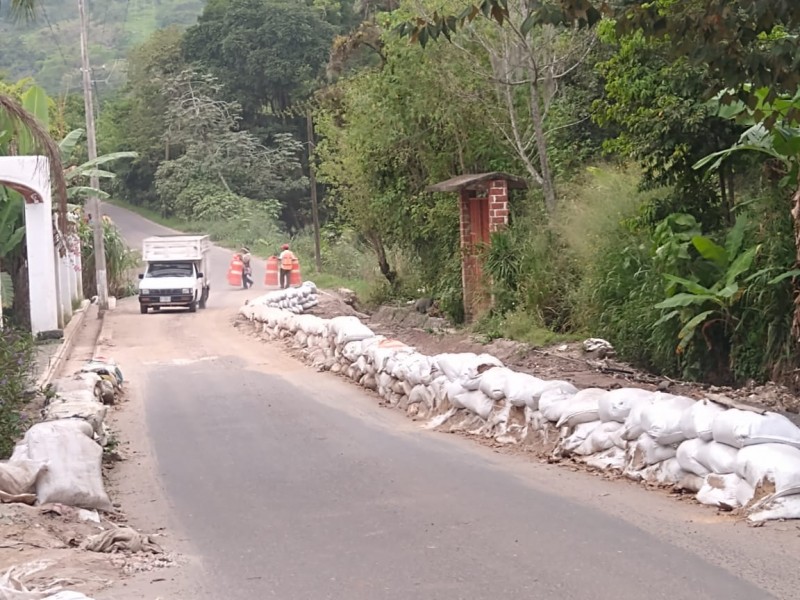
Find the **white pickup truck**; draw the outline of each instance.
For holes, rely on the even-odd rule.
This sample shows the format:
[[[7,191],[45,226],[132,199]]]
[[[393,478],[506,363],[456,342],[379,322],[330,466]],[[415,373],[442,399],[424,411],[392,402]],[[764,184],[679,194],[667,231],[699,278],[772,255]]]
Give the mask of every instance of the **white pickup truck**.
[[[198,307],[205,308],[210,292],[209,274],[210,266],[209,254],[211,246],[210,238],[206,235],[150,236],[143,241],[142,256],[146,271],[139,275],[139,300],[141,313],[146,314],[150,308],[157,311],[165,307],[186,307],[191,312],[195,312]]]

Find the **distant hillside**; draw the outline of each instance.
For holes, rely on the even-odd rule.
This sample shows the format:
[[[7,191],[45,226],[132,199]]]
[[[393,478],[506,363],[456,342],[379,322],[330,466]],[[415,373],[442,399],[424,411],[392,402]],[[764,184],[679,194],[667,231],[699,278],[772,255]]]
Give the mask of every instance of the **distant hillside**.
[[[53,94],[57,94],[80,89],[80,54],[77,0],[43,0],[43,9],[34,23],[15,22],[8,13],[8,2],[3,2],[0,11],[0,78],[14,80],[30,76]],[[99,91],[117,85],[124,80],[126,55],[130,48],[143,41],[155,30],[173,25],[186,26],[193,24],[205,5],[205,0],[90,0],[88,4],[90,17],[90,48],[95,78]]]

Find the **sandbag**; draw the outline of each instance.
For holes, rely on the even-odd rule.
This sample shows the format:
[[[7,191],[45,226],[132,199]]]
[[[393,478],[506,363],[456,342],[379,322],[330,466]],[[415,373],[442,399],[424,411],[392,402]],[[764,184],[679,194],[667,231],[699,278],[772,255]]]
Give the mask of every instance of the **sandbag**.
[[[676,457],[682,469],[699,476],[704,477],[711,472],[708,468],[697,460],[696,456],[699,447],[705,443],[699,439],[692,439],[682,442],[677,449]]]
[[[641,471],[641,476],[644,481],[653,485],[662,486],[673,486],[677,485],[685,478],[687,474],[680,466],[676,458],[673,457],[647,467]]]
[[[89,373],[78,373],[71,377],[60,378],[53,381],[52,385],[56,394],[58,394],[76,391],[88,390],[97,396],[98,392],[97,388],[102,380],[99,374],[91,372]]]
[[[624,450],[616,447],[612,447],[607,450],[591,455],[586,456],[582,461],[589,467],[604,471],[607,470],[614,470],[621,471],[624,469],[626,461],[626,454]]]
[[[623,427],[622,423],[614,422],[602,422],[597,426],[578,448],[574,449],[575,454],[585,456],[594,454],[609,450],[616,446],[613,434]]]
[[[734,473],[728,474],[712,474],[706,475],[704,483],[696,497],[699,503],[714,506],[732,508],[748,505],[753,495],[753,488],[744,480]]]
[[[750,523],[759,523],[769,520],[800,519],[800,495],[796,495],[770,497],[752,507],[752,511],[747,518]]]
[[[512,374],[506,381],[506,386],[504,389],[504,395],[508,402],[514,406],[521,407],[526,406],[536,411],[538,407],[538,401],[544,381],[527,373],[513,372],[512,370]]]
[[[434,357],[440,371],[451,381],[459,381],[466,390],[478,390],[482,374],[493,367],[503,367],[502,361],[488,354],[460,353],[445,353]]]
[[[711,441],[713,438],[712,428],[713,422],[717,416],[725,410],[722,406],[715,403],[707,399],[702,399],[684,411],[680,423],[680,428],[686,438],[689,439],[698,438],[705,441]]]
[[[488,418],[495,403],[484,394],[478,390],[467,390],[459,383],[450,381],[446,384],[447,396],[454,407],[466,409],[484,419]]]
[[[46,463],[27,459],[19,459],[14,462],[0,462],[0,491],[10,495],[19,495],[31,493],[35,490],[36,483],[41,474],[46,468]]]
[[[660,444],[665,445],[677,444],[687,439],[681,428],[681,419],[685,411],[694,405],[696,401],[687,397],[664,394],[658,392],[653,402],[646,405],[642,413],[640,423],[645,432]]]
[[[433,393],[426,385],[416,385],[408,395],[408,405],[419,404],[424,404],[427,408],[431,408],[433,405]]]
[[[49,421],[71,418],[76,418],[83,419],[91,425],[93,430],[99,437],[103,437],[103,425],[107,412],[107,407],[103,404],[95,400],[91,401],[67,401],[57,398],[50,403],[45,409],[45,419]]]
[[[556,423],[560,421],[562,417],[568,410],[574,396],[572,395],[554,395],[553,400],[545,403],[543,408],[541,398],[540,401],[540,410],[546,420],[552,423]]]
[[[349,316],[344,316],[340,317],[335,317],[328,322],[328,329],[334,334],[336,345],[341,346],[350,342],[359,341],[375,336],[374,332],[360,321],[357,317]]]
[[[735,473],[739,450],[730,446],[713,441],[703,443],[697,450],[695,455],[698,462],[703,465],[713,473],[722,474]]]
[[[27,446],[28,455],[31,460],[47,463],[48,468],[41,473],[36,485],[37,498],[40,504],[59,503],[82,508],[110,511],[113,507],[104,489],[101,469],[102,457],[102,448],[89,437],[72,427],[65,427],[62,422],[53,423],[46,422],[34,425],[26,433],[22,442]]]
[[[381,339],[378,343],[370,345],[365,348],[365,353],[375,368],[378,373],[388,369],[388,364],[391,359],[396,361],[399,356],[411,354],[415,352],[413,348],[397,340],[387,339]]]
[[[608,422],[615,421],[620,423],[624,423],[630,412],[633,405],[639,403],[652,401],[654,393],[649,391],[637,388],[621,388],[610,391],[598,399],[598,414],[601,421]]]
[[[572,398],[574,393],[562,390],[557,388],[553,388],[542,393],[538,399],[537,406],[532,410],[537,410],[543,413],[549,409],[551,405]]]
[[[574,395],[556,423],[557,427],[566,426],[570,428],[580,424],[599,420],[598,411],[598,401],[608,391],[598,388],[588,388],[579,391]]]
[[[387,361],[387,369],[390,365],[388,364],[393,361],[392,368],[392,374],[399,379],[406,381],[413,385],[427,385],[432,381],[435,370],[435,366],[429,357],[423,354],[416,352],[411,353],[401,353],[394,358]]]
[[[756,444],[779,443],[792,445],[800,447],[800,429],[784,416],[773,412],[768,412],[762,415],[753,412],[736,409],[730,409],[720,413],[715,417],[712,427],[713,439],[718,442],[739,448]]]
[[[542,382],[534,388],[532,392],[534,401],[539,400],[547,392],[557,391],[563,394],[572,395],[576,394],[579,390],[571,383],[561,380],[539,380]],[[533,405],[532,408],[537,409],[537,405]]]
[[[573,452],[579,448],[592,434],[602,423],[598,420],[581,423],[576,426],[572,434],[562,440],[560,446],[561,450],[567,453]]]
[[[497,401],[505,398],[505,393],[507,386],[507,381],[513,376],[514,371],[505,367],[493,367],[486,371],[482,376],[479,387],[480,391],[493,400]]]
[[[676,456],[676,449],[671,446],[664,446],[659,444],[648,434],[644,433],[633,443],[628,447],[629,461],[629,467],[637,472],[648,466],[667,460]]]
[[[645,433],[645,429],[642,422],[644,412],[649,406],[655,402],[658,397],[654,392],[653,395],[645,400],[642,400],[631,403],[628,414],[624,422],[625,427],[622,435],[623,439],[630,441],[637,440],[641,435]]]
[[[800,494],[800,449],[784,444],[769,443],[746,446],[738,451],[735,471],[737,475],[745,480],[756,490],[764,490],[768,493],[777,492],[783,492],[794,489]]]

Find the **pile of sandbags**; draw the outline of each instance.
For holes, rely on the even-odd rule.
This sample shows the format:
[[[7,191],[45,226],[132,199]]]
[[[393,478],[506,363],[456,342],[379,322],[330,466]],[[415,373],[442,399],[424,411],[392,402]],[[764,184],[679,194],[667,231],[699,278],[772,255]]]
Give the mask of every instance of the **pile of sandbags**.
[[[107,443],[108,433],[105,423],[108,404],[113,404],[122,390],[123,376],[114,360],[96,357],[89,361],[76,374],[52,381],[53,396],[42,410],[43,421],[32,426],[16,446],[11,458],[6,462],[0,463],[0,497],[7,501],[44,504],[59,503],[86,509],[111,510],[112,505],[105,491],[102,476],[102,447]]]
[[[249,302],[244,307],[248,307],[243,314],[249,318],[252,313],[250,311],[259,306],[282,309],[289,311],[296,314],[300,314],[318,305],[318,292],[316,286],[313,282],[307,281],[298,287],[279,290],[269,292]]]
[[[743,508],[752,521],[781,518],[800,518],[800,429],[780,414],[727,409],[710,401],[635,388],[579,390],[566,381],[547,380],[509,369],[492,355],[467,353],[427,356],[402,342],[376,335],[356,317],[318,318],[264,305],[247,305],[240,311],[267,338],[288,340],[317,369],[341,374],[378,393],[388,404],[405,410],[409,416],[428,420],[427,427],[466,431],[508,443],[527,442],[536,447],[546,447],[557,457],[570,457],[596,469],[614,471],[635,480],[692,491],[700,502],[726,509]]]

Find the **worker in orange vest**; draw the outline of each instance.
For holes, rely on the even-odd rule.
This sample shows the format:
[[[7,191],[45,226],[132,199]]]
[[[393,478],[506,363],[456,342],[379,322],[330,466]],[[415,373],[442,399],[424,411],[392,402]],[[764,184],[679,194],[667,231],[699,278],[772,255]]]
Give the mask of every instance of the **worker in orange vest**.
[[[293,261],[297,258],[290,249],[288,244],[283,244],[281,253],[279,254],[280,268],[280,285],[281,289],[285,289],[289,287],[290,277],[293,265]]]

